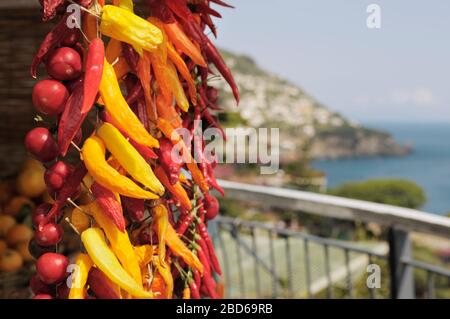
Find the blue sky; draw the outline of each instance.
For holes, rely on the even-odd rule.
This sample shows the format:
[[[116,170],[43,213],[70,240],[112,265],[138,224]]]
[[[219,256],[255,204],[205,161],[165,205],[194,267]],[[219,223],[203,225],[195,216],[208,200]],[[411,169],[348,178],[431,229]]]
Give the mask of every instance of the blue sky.
[[[450,122],[450,1],[446,0],[279,0],[229,0],[237,9],[219,9],[225,19],[217,21],[219,33],[218,45],[238,53],[247,54],[254,58],[260,66],[272,72],[291,80],[328,107],[356,120],[367,122],[377,121],[440,122]],[[367,29],[366,20],[369,15],[366,11],[367,6],[373,3],[381,7],[381,29]]]

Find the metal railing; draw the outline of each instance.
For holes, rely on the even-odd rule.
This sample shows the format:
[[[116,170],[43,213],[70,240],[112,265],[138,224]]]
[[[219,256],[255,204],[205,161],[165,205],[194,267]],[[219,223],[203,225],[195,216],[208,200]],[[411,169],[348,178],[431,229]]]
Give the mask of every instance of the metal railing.
[[[393,298],[415,298],[414,270],[426,272],[426,297],[435,299],[437,286],[450,288],[450,270],[445,268],[413,259],[411,244],[409,237],[410,232],[430,233],[448,239],[450,238],[450,218],[433,215],[415,210],[362,201],[287,189],[244,184],[226,181],[220,181],[221,186],[226,190],[228,199],[240,200],[273,208],[294,211],[337,219],[366,222],[374,222],[387,229],[388,234],[385,243],[380,241],[363,243],[346,241],[312,235],[304,232],[294,231],[270,224],[220,216],[211,226],[223,270],[223,277],[226,297],[233,298],[366,298],[379,298],[387,295]]]

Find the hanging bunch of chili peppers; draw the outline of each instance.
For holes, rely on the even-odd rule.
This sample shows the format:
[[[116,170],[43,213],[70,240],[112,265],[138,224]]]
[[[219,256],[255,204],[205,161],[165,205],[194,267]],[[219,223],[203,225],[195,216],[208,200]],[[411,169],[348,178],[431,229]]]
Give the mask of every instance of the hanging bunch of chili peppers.
[[[56,118],[56,126],[35,128],[26,135],[27,151],[47,165],[46,182],[55,203],[41,205],[32,215],[36,234],[29,247],[37,259],[37,271],[30,284],[36,298],[216,298],[222,296],[216,280],[222,274],[206,224],[218,214],[218,200],[209,192],[213,189],[224,194],[214,177],[215,163],[202,156],[206,144],[202,136],[190,136],[188,143],[176,131],[182,128],[194,133],[200,119],[205,127],[215,127],[223,133],[214,113],[217,109],[217,90],[208,84],[208,77],[217,70],[229,84],[238,103],[240,95],[229,69],[206,33],[217,34],[211,17],[222,17],[211,5],[231,7],[220,0],[146,0],[148,17],[140,17],[134,13],[133,0],[81,0],[77,1],[41,0],[44,21],[60,19],[42,42],[32,62],[31,73],[36,79],[39,65],[44,64],[50,79],[40,80],[33,89],[33,101],[38,111]],[[58,244],[63,236],[61,222],[68,222],[80,236],[82,250],[73,261],[58,252]],[[80,28],[70,28],[74,21],[66,7],[74,2],[81,6],[82,18]],[[69,164],[65,157],[70,152],[79,152],[79,163]],[[82,132],[83,122],[95,120],[93,132]],[[73,207],[70,217],[62,221],[62,210]],[[83,191],[87,198],[81,205],[76,201]]]

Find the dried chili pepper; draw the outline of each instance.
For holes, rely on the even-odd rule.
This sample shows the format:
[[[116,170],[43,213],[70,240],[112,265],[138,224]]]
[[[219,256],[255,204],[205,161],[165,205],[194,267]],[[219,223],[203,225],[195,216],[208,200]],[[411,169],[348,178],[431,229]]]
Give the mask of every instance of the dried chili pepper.
[[[54,219],[58,212],[64,205],[68,199],[76,194],[79,190],[81,183],[83,179],[87,173],[87,171],[84,165],[80,163],[75,169],[69,176],[63,186],[58,192],[56,199],[51,209],[45,217],[39,224],[39,229],[40,229]]]
[[[203,266],[203,271],[202,282],[205,286],[208,292],[210,298],[215,299],[219,298],[218,297],[216,291],[216,287],[215,289],[216,284],[212,276],[209,262],[205,253],[201,248],[202,247],[197,247],[196,251],[199,259]]]
[[[198,65],[204,67],[208,67],[200,51],[192,42],[185,33],[179,24],[176,21],[175,23],[165,24],[164,28],[169,38],[176,48],[188,56]]]
[[[135,102],[143,96],[143,88],[141,83],[137,82],[136,82],[134,86],[128,91],[128,94],[126,98],[126,102],[130,105],[134,104]]]
[[[97,202],[102,209],[105,214],[111,219],[121,232],[125,232],[125,220],[124,218],[121,204],[118,201],[115,194],[110,190],[106,188],[95,182],[91,185],[91,190]]]
[[[83,104],[81,110],[81,114],[87,113],[92,107],[96,99],[102,76],[103,70],[103,66],[105,58],[105,52],[104,45],[102,39],[96,38],[89,45],[86,59],[86,63],[84,79]]]
[[[122,53],[129,66],[133,72],[133,73],[137,74],[138,70],[139,55],[138,54],[133,48],[132,46],[126,43],[123,42],[121,43],[122,47]]]
[[[180,182],[176,182],[175,184],[171,184],[166,174],[162,168],[160,167],[156,167],[155,170],[155,174],[160,181],[164,186],[174,197],[175,200],[179,202],[183,209],[189,211],[192,209],[192,205],[188,196],[188,195],[183,187]]]
[[[189,285],[190,290],[192,297],[192,299],[199,299],[201,298],[199,289],[195,281],[192,281]]]
[[[122,202],[123,206],[128,214],[129,217],[134,221],[139,222],[143,220],[144,219],[145,209],[145,205],[144,200],[125,196],[122,196]]]
[[[196,228],[200,236],[204,241],[207,247],[207,251],[211,260],[211,264],[214,268],[215,272],[221,275],[221,270],[219,262],[215,252],[214,245],[212,241],[209,236],[206,226],[203,221],[199,221]]]
[[[120,287],[116,284],[111,281],[102,271],[97,268],[92,268],[89,273],[87,282],[90,288],[98,299],[121,299],[120,291]]]
[[[158,151],[159,155],[159,158],[161,166],[164,170],[169,180],[172,185],[178,182],[181,170],[183,163],[181,156],[176,156],[176,154],[173,154],[174,148],[172,144],[169,139],[163,137],[159,140],[160,142],[160,147]]]
[[[83,100],[83,85],[82,81],[76,85],[68,99],[64,108],[64,110],[59,121],[58,132],[58,144],[61,156],[65,156],[70,146],[72,141],[81,127],[84,120],[85,120],[87,113],[83,114],[82,115],[81,111]]]
[[[70,15],[65,15],[58,23],[46,36],[40,46],[36,54],[33,59],[30,69],[31,76],[36,79],[37,75],[37,68],[47,55],[55,48],[68,36],[70,32],[75,32],[75,29],[69,29],[67,25],[67,17]]]
[[[216,67],[230,86],[234,96],[237,103],[239,103],[240,97],[239,90],[230,70],[226,64],[218,51],[212,43],[208,37],[204,36],[204,50],[208,58]]]
[[[56,16],[57,12],[58,9],[64,4],[65,0],[44,0],[42,1],[43,9],[43,15],[42,19],[45,23],[46,22],[52,19]]]

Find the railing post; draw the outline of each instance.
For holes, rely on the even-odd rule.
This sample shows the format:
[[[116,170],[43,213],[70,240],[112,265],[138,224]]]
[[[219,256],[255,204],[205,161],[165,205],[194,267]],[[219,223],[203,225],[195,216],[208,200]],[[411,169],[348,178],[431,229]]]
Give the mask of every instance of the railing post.
[[[390,285],[391,298],[396,299],[410,299],[414,298],[414,283],[413,270],[407,264],[403,263],[403,260],[407,260],[411,258],[411,245],[408,232],[391,227],[388,234],[389,248]]]

